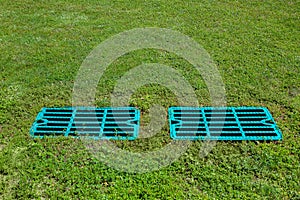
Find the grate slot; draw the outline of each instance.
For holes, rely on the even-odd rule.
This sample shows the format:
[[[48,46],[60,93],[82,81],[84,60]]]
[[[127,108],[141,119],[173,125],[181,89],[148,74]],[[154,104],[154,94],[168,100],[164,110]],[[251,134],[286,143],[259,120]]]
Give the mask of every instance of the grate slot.
[[[187,127],[182,127],[178,128],[175,128],[176,131],[180,131],[191,132],[200,132],[198,131],[202,132],[200,131],[205,132],[206,132],[206,128],[204,127],[205,128],[201,128]]]
[[[67,117],[68,118],[72,116],[72,113],[45,113],[44,116],[47,117],[65,117],[66,118]]]
[[[266,117],[266,114],[262,113],[237,113],[237,116],[240,117]]]
[[[64,131],[68,128],[66,127],[37,127],[36,130],[39,131],[46,131],[50,132],[59,131]]]
[[[68,123],[70,119],[71,118],[67,118],[63,117],[65,118],[61,118],[57,117],[59,118],[53,118],[45,117],[42,119],[48,120],[46,121],[50,121],[54,123],[55,122],[67,122]]]
[[[98,127],[75,127],[77,128],[73,127],[71,128],[70,129],[71,132],[77,132],[75,131],[82,132],[88,132],[86,133],[91,132],[97,132],[99,136],[99,133],[101,129],[100,127],[96,128]]]
[[[242,129],[245,131],[259,131],[260,132],[271,131],[275,130],[273,128],[263,127],[256,127],[252,126],[254,127],[247,127]]]
[[[243,117],[239,117],[239,121],[242,122],[260,122],[264,119],[266,118],[264,117],[245,117],[247,118]]]
[[[96,118],[101,118],[105,115],[102,114],[98,114],[94,113],[95,114],[89,113],[77,113],[76,116],[76,118],[93,118],[98,117]]]
[[[232,118],[207,118],[207,121],[211,123],[218,123],[223,121],[224,122],[236,122],[236,120],[233,116]]]
[[[276,136],[277,134],[273,132],[262,132],[264,133],[258,132],[245,132],[245,135],[248,136]]]
[[[220,137],[227,137],[240,136],[241,138],[242,134],[239,132],[221,132],[221,134],[219,133],[211,133],[211,136]]]
[[[207,136],[206,132],[201,132],[191,133],[179,132],[178,131],[177,136],[184,136],[182,137],[189,136],[193,136],[191,137],[198,136]]]

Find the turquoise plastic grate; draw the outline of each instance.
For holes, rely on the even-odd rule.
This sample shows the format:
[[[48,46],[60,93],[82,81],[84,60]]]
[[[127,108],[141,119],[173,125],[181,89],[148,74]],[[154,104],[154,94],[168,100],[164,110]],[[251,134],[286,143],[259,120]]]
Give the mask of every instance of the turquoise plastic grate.
[[[133,107],[119,108],[111,108],[71,107],[67,107],[65,108],[42,108],[38,115],[30,130],[30,135],[35,138],[42,138],[46,136],[69,136],[78,138],[79,137],[88,137],[96,139],[133,140],[137,138],[139,126],[140,111]]]
[[[282,140],[282,135],[268,109],[263,107],[204,107],[200,108],[192,107],[169,107],[169,121],[171,138],[178,140],[203,140],[207,139],[214,140]]]

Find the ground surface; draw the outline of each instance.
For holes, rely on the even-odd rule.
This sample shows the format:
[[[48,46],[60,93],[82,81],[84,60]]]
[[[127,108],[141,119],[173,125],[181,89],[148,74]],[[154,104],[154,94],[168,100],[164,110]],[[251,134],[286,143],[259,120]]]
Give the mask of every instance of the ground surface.
[[[1,0],[0,13],[0,134],[0,199],[38,198],[86,198],[109,199],[123,198],[164,199],[237,198],[300,199],[300,137],[300,52],[299,1],[224,1],[127,1],[84,1],[80,3],[76,1],[9,1]],[[94,47],[111,36],[123,31],[140,27],[160,27],[176,30],[191,37],[207,50],[216,64],[226,86],[227,105],[234,106],[252,105],[268,107],[283,133],[283,142],[244,142],[240,143],[218,142],[216,147],[205,158],[198,158],[201,142],[194,142],[188,151],[175,162],[160,170],[143,174],[130,174],[108,167],[89,154],[80,141],[66,138],[33,140],[29,137],[29,129],[41,107],[67,106],[72,104],[72,90],[77,71],[84,59]],[[97,106],[109,106],[111,92],[117,80],[128,70],[142,63],[158,62],[174,67],[188,80],[194,89],[201,105],[210,105],[209,92],[197,71],[183,59],[167,52],[154,50],[139,50],[122,56],[108,68],[103,79],[99,82],[96,100]],[[132,98],[130,104],[141,109],[145,119],[152,103],[159,103],[166,108],[171,105],[176,105],[176,99],[170,91],[157,85],[149,85],[139,89]],[[118,146],[134,151],[144,151],[158,149],[169,141],[167,126],[161,133],[152,138],[127,143],[119,142]]]

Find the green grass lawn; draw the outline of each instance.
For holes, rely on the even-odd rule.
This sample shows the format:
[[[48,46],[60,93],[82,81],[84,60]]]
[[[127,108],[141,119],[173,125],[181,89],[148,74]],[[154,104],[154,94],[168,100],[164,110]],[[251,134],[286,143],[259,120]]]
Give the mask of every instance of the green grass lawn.
[[[171,1],[81,1],[13,1],[1,0],[0,7],[0,148],[0,199],[47,199],[51,198],[106,199],[250,199],[300,199],[300,194],[300,32],[300,2],[295,0],[243,1],[239,0]],[[77,72],[86,56],[102,41],[123,31],[142,27],[158,27],[176,30],[192,38],[205,48],[217,65],[226,87],[227,106],[266,106],[272,114],[283,134],[283,142],[218,142],[214,149],[204,158],[199,157],[200,142],[193,142],[188,151],[172,164],[159,170],[142,174],[132,174],[118,171],[105,165],[90,154],[80,140],[65,138],[34,140],[29,137],[29,130],[39,110],[43,107],[66,106],[72,105],[72,91]],[[211,105],[209,93],[206,86],[199,73],[185,60],[168,52],[150,49],[133,51],[121,57],[110,65],[98,85],[96,99],[97,106],[109,106],[111,93],[117,80],[129,70],[143,63],[160,63],[171,66],[182,74],[194,89],[200,104],[204,106]],[[145,120],[152,104],[160,104],[166,108],[177,103],[173,94],[165,88],[154,84],[142,87],[133,95],[130,104],[141,109]],[[160,148],[170,141],[167,126],[161,132],[152,138],[138,140],[131,142],[116,142],[119,147],[133,151],[148,151]]]

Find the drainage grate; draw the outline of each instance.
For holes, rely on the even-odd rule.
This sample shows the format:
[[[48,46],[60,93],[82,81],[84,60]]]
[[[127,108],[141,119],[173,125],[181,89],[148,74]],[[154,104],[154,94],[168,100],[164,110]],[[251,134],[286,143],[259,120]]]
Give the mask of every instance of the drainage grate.
[[[204,107],[200,108],[190,107],[169,107],[169,118],[171,138],[181,140],[203,140],[207,139],[214,140],[282,140],[282,135],[270,113],[267,108],[261,107]]]
[[[31,137],[42,138],[45,136],[60,136],[83,137],[89,137],[96,139],[133,140],[137,138],[138,133],[140,112],[135,108],[130,107],[122,108],[100,108],[82,107],[78,108],[72,107],[68,107],[64,108],[43,108],[37,116],[35,121],[32,126],[30,132]]]

